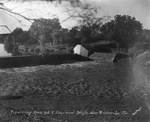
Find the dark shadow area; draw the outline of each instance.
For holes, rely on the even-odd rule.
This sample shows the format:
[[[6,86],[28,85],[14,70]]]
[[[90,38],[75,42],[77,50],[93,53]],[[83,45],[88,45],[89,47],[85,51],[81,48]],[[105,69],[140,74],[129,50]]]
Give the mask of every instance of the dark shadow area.
[[[115,63],[121,60],[121,59],[125,59],[129,57],[127,54],[121,53],[117,53],[114,58],[113,61]]]
[[[75,54],[58,54],[56,55],[46,55],[30,56],[20,56],[8,57],[4,57],[0,58],[0,68],[5,68],[18,67],[29,66],[44,65],[48,64],[52,65],[56,65],[66,63],[68,63],[82,61],[92,61],[92,59]]]

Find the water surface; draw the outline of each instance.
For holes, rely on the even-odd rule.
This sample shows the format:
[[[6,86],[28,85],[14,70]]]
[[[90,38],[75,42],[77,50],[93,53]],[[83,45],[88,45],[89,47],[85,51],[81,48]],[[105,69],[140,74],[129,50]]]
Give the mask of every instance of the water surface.
[[[4,48],[4,44],[0,44],[0,57],[7,56],[11,56],[11,53],[7,53]]]

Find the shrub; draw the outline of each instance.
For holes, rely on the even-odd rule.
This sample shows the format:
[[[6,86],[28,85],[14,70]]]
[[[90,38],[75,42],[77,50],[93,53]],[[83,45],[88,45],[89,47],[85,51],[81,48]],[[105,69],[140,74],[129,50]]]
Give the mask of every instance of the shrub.
[[[34,48],[32,47],[31,46],[28,50],[28,54],[30,55],[34,55]]]
[[[54,52],[54,49],[45,48],[40,52],[43,54],[47,54],[45,55],[50,54]]]
[[[72,54],[74,53],[73,48],[74,47],[68,47],[65,51],[67,52],[65,53]]]
[[[39,54],[40,53],[40,49],[39,48],[35,48],[34,51],[35,54]]]
[[[13,48],[13,49],[12,55],[15,56],[23,55],[19,52],[18,47],[14,47],[16,48]]]

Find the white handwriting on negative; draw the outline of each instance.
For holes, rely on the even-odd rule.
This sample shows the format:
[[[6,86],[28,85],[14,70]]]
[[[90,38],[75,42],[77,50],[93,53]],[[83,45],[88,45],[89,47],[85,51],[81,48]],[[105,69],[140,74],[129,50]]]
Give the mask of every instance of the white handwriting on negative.
[[[132,116],[136,115],[136,114],[142,110],[142,107],[138,108],[140,109],[134,110],[136,111],[132,113]]]

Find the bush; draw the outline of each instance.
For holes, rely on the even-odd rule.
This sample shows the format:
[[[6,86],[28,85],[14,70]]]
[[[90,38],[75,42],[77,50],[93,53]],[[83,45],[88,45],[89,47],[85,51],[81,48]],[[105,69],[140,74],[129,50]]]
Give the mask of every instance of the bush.
[[[74,53],[73,48],[74,47],[68,47],[65,51],[67,52],[65,53],[72,54]]]
[[[13,49],[12,55],[15,56],[23,55],[19,52],[18,47],[14,47],[16,48],[13,48]]]
[[[34,51],[35,54],[39,54],[40,53],[40,49],[39,48],[35,48]]]
[[[28,54],[30,55],[34,55],[34,48],[32,47],[28,49]]]
[[[52,54],[54,51],[54,49],[44,48],[41,52],[43,54],[47,54],[45,55]]]
[[[102,44],[98,44],[100,45],[95,45],[93,46],[93,50],[94,52],[98,52],[111,53],[111,48],[108,48],[106,45]]]
[[[55,51],[51,54],[65,54],[65,51],[59,50]]]

